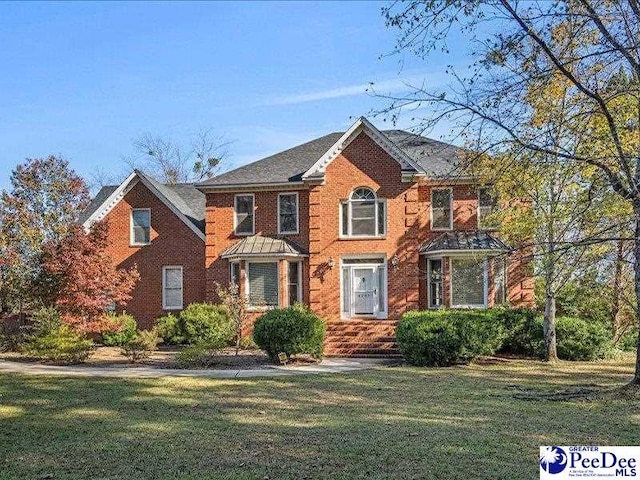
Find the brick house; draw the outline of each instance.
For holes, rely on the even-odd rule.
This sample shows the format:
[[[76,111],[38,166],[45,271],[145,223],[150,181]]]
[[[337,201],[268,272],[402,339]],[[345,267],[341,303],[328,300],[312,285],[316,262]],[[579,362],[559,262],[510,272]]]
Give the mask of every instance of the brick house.
[[[447,307],[489,307],[505,302],[520,306],[533,303],[533,280],[524,261],[507,247],[483,220],[494,206],[489,190],[457,172],[458,148],[400,130],[381,131],[362,117],[345,132],[332,133],[197,184],[163,185],[137,170],[120,185],[101,189],[84,216],[85,225],[106,218],[113,239],[110,250],[120,266],[136,264],[142,276],[127,309],[146,327],[165,311],[179,310],[192,301],[216,301],[215,285],[236,282],[249,300],[253,319],[267,309],[303,301],[328,322],[327,354],[385,354],[394,350],[394,327],[405,310]]]

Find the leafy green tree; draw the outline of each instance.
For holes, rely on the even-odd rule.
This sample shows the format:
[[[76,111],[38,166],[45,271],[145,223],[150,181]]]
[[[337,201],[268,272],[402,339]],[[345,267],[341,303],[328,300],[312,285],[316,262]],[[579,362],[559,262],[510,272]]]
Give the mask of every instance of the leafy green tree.
[[[69,168],[68,162],[53,156],[41,159],[29,159],[23,164],[17,166],[10,178],[12,189],[1,193],[0,200],[0,279],[0,304],[4,310],[21,310],[32,307],[40,302],[34,295],[34,284],[41,272],[41,256],[46,242],[56,242],[63,238],[77,221],[79,214],[88,205],[89,195],[82,178]]]

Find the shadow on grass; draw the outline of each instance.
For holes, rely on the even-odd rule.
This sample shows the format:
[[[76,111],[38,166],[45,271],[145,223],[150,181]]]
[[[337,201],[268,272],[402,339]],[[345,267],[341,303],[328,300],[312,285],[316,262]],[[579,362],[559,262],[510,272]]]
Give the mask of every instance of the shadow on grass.
[[[514,397],[514,384],[528,391],[550,391],[564,385],[597,384],[609,389],[631,372],[628,363],[575,364],[550,367],[544,364],[519,361],[496,365],[478,365],[440,369],[395,368],[347,374],[232,380],[194,378],[132,379],[38,377],[14,375],[0,376],[0,478],[34,478],[51,473],[56,478],[328,478],[446,478],[450,479],[536,478],[539,444],[638,444],[638,402],[613,400],[534,402]]]

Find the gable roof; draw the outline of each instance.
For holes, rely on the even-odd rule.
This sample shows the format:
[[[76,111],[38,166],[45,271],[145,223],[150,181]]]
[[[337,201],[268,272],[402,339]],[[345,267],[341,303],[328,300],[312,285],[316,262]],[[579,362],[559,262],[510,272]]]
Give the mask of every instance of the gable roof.
[[[88,207],[80,216],[82,224],[87,229],[92,222],[103,219],[135,185],[140,181],[192,230],[198,237],[204,240],[205,224],[205,195],[195,188],[194,184],[162,184],[146,174],[138,170],[134,170],[120,185],[103,187],[94,198]]]
[[[307,173],[307,179],[313,179],[314,166],[317,170],[324,161],[331,160],[351,142],[360,132],[364,131],[393,157],[397,159],[404,170],[421,173],[433,178],[445,178],[454,176],[459,166],[458,156],[463,152],[461,148],[402,130],[377,130],[367,119],[361,118],[346,132],[334,132],[206,180],[196,185],[200,188],[213,187],[223,188],[298,183],[302,184],[303,178]],[[318,171],[318,178],[321,178],[322,171]]]

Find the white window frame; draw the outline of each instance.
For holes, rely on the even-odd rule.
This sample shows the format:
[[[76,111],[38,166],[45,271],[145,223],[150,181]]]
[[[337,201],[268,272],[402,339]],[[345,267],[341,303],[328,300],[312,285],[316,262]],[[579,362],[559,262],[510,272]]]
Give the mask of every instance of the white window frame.
[[[255,234],[256,212],[255,197],[255,193],[243,193],[239,194],[234,194],[234,236],[250,236]],[[252,197],[252,232],[237,232],[238,225],[237,208],[237,201],[239,197]]]
[[[470,309],[482,309],[488,307],[488,294],[489,290],[488,277],[489,277],[488,272],[489,265],[488,258],[481,259],[483,266],[483,304],[454,304],[453,301],[453,260],[478,260],[477,257],[463,256],[451,256],[448,261],[449,293],[449,303],[451,308]]]
[[[491,188],[489,187],[478,187],[477,190],[477,226],[478,230],[494,230],[497,228],[495,227],[483,227],[481,217],[482,217],[481,213],[481,209],[480,198],[481,190],[491,190]],[[493,199],[493,194],[492,197]]]
[[[163,310],[182,310],[184,306],[184,269],[182,265],[166,265],[162,267],[162,296]],[[181,300],[180,305],[167,305],[166,300],[166,272],[171,269],[180,269],[180,275],[181,283],[180,287],[181,291]]]
[[[261,311],[279,308],[280,304],[280,262],[278,259],[266,258],[253,258],[244,262],[245,270],[245,296],[247,300],[247,307],[249,311]],[[277,268],[277,278],[278,280],[277,297],[276,305],[252,305],[250,302],[250,268],[252,263],[275,263]]]
[[[299,234],[299,196],[298,192],[282,192],[278,194],[277,209],[278,234]],[[287,231],[281,230],[280,213],[280,198],[285,195],[289,196],[294,195],[296,200],[296,229],[292,231]]]
[[[145,246],[151,244],[151,208],[132,208],[130,212],[130,246]],[[147,211],[149,216],[149,242],[135,242],[134,229],[134,224],[133,217],[135,211]]]
[[[448,231],[453,230],[453,213],[454,207],[453,187],[448,187],[446,188],[432,188],[430,194],[430,226],[431,230],[436,231]],[[434,219],[433,212],[434,207],[433,200],[433,194],[437,191],[448,191],[449,193],[450,204],[449,213],[449,227],[433,227],[433,220]]]
[[[339,238],[346,239],[386,238],[387,233],[387,218],[388,214],[387,207],[387,199],[383,198],[379,198],[375,190],[369,187],[361,186],[353,189],[349,195],[348,199],[340,202],[339,207]],[[354,235],[352,232],[352,221],[353,217],[352,212],[352,194],[359,189],[365,189],[369,190],[374,194],[375,210],[374,215],[375,231],[375,235]],[[344,234],[342,228],[344,219],[343,218],[343,205],[347,205],[348,214],[347,231],[347,235]],[[382,207],[384,211],[383,220],[383,232],[379,234],[379,221],[378,223],[379,214],[378,209]]]
[[[238,286],[240,282],[241,270],[241,263],[238,261],[232,261],[230,262],[229,263],[229,275],[230,273],[229,282],[232,283],[236,283],[234,282],[233,281],[233,272],[234,266],[237,266],[238,270],[238,276],[237,280]]]
[[[427,260],[427,308],[434,310],[440,309],[445,307],[445,303],[444,290],[441,295],[442,301],[442,305],[438,306],[433,306],[431,303],[431,287],[432,283],[431,278],[431,260],[439,260],[441,263],[441,272],[442,278],[440,284],[443,291],[445,281],[444,277],[445,257],[428,257]]]
[[[387,257],[379,254],[368,254],[356,255],[345,255],[340,258],[340,268],[339,272],[340,282],[340,319],[345,320],[368,318],[375,319],[387,319],[389,308],[388,281],[388,261]],[[344,303],[343,292],[344,285],[343,276],[343,268],[349,267],[349,275],[352,276],[352,268],[363,268],[374,267],[383,269],[383,284],[378,286],[381,295],[384,295],[384,303],[385,307],[384,311],[378,310],[372,315],[366,315],[360,314],[356,315],[352,315],[351,309],[347,313],[343,308]],[[372,263],[367,263],[349,264],[348,260],[352,259],[364,260],[371,259]],[[380,305],[378,300],[377,305]],[[352,295],[353,291],[349,293]],[[377,260],[375,263],[373,260]]]
[[[303,261],[287,261],[287,276],[286,280],[287,288],[287,296],[286,298],[287,302],[287,306],[291,306],[289,296],[289,287],[290,283],[289,272],[289,263],[298,263],[297,288],[297,302],[301,304],[303,300],[302,295],[302,273]]]

